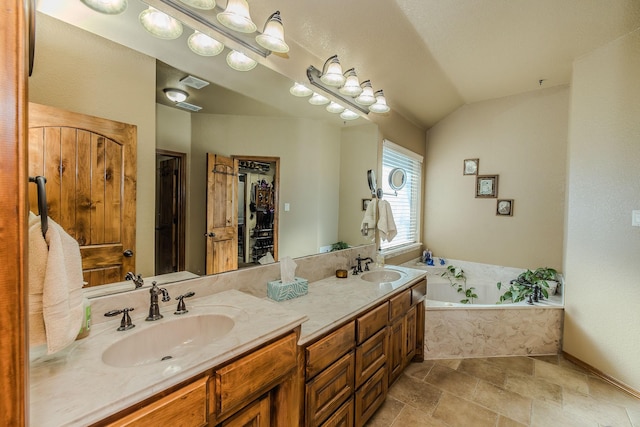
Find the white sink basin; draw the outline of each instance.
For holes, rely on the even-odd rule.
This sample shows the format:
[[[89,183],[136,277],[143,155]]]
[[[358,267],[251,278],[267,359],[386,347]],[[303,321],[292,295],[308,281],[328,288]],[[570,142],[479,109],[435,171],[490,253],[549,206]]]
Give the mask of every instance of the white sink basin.
[[[367,272],[361,275],[361,279],[370,282],[374,283],[378,283],[393,282],[403,277],[403,273],[395,270],[387,269],[379,270]]]
[[[197,348],[205,346],[222,337],[232,330],[235,324],[234,320],[228,316],[217,314],[208,314],[174,319],[167,321],[162,321],[146,329],[121,332],[127,336],[108,347],[102,354],[102,359],[105,364],[116,367],[131,367],[164,362],[185,355]]]

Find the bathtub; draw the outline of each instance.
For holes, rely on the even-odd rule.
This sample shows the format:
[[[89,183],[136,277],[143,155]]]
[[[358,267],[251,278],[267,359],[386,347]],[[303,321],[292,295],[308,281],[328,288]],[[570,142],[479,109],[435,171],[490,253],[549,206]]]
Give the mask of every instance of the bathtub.
[[[545,355],[558,354],[561,350],[563,318],[563,299],[561,291],[548,299],[532,305],[523,302],[512,304],[496,304],[503,291],[497,290],[496,283],[500,280],[505,286],[524,270],[514,268],[456,260],[447,260],[446,266],[427,266],[416,261],[402,264],[406,267],[421,269],[427,271],[427,295],[425,319],[425,359],[522,356],[522,355]],[[462,304],[463,295],[456,292],[447,279],[440,276],[446,269],[447,264],[462,268],[467,278],[467,287],[474,287],[479,298],[472,304]]]

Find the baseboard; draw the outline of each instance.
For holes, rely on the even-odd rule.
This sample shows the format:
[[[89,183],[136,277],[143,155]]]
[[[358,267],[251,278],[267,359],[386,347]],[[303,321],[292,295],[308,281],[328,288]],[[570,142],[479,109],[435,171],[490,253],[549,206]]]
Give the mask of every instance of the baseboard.
[[[624,383],[606,374],[590,365],[575,357],[563,351],[562,353],[564,358],[586,370],[610,384],[616,387],[638,399],[640,399],[640,391],[636,390]]]

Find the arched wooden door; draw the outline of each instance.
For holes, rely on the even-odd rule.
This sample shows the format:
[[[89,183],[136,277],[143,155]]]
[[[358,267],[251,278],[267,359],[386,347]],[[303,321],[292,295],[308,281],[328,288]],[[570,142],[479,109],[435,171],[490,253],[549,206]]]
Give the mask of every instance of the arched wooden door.
[[[52,107],[29,103],[29,176],[41,175],[47,179],[46,189],[49,216],[78,241],[81,250],[84,278],[89,287],[123,280],[127,271],[135,271],[136,176],[136,126],[66,111]],[[37,213],[37,195],[34,186],[30,186],[29,199],[31,210]]]

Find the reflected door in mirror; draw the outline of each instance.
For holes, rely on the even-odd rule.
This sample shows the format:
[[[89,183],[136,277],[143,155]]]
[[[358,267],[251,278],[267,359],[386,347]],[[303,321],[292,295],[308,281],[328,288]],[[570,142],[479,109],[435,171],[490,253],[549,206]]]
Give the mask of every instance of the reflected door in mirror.
[[[136,126],[66,111],[52,107],[29,103],[29,176],[43,175],[47,180],[47,198],[49,216],[63,227],[80,245],[84,279],[90,287],[122,280],[127,271],[135,271],[135,232],[136,210],[135,200],[136,172]],[[29,201],[32,207],[37,206],[35,188],[30,188]]]

